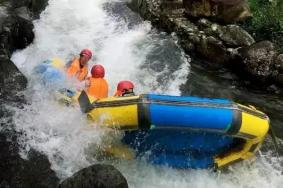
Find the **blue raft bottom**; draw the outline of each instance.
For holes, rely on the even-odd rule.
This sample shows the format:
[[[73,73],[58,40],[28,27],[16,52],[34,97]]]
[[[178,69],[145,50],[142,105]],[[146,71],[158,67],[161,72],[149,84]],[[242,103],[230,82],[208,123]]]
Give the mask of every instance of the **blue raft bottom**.
[[[161,165],[165,165],[170,167],[179,168],[209,168],[214,166],[214,162],[213,158],[217,155],[232,148],[234,144],[234,138],[218,133],[202,132],[197,132],[174,130],[149,130],[147,131],[134,131],[126,132],[124,137],[123,142],[128,145],[135,150],[138,158],[145,157],[147,161],[153,164]]]

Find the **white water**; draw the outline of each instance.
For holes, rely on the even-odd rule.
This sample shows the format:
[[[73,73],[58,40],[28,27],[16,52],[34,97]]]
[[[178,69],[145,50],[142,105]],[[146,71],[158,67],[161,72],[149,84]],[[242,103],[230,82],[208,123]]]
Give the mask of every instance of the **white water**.
[[[21,153],[24,158],[28,149],[33,148],[47,155],[53,168],[62,180],[78,170],[96,162],[96,158],[92,156],[93,150],[120,139],[119,134],[105,130],[96,126],[90,127],[78,108],[69,108],[58,105],[44,88],[38,85],[31,73],[34,66],[51,57],[59,57],[67,61],[85,47],[93,50],[95,58],[91,65],[98,63],[103,65],[106,69],[106,78],[113,94],[115,86],[119,80],[129,79],[135,82],[137,93],[153,92],[171,94],[180,94],[179,87],[186,79],[189,69],[188,61],[181,50],[174,43],[174,37],[152,30],[150,23],[140,22],[130,28],[126,20],[112,15],[102,7],[107,2],[114,4],[119,1],[109,0],[50,0],[47,9],[41,14],[41,19],[35,22],[35,33],[36,37],[34,43],[24,50],[14,53],[12,59],[30,80],[26,95],[32,105],[28,105],[22,110],[18,110],[15,118],[16,128],[25,132],[20,141],[23,148]],[[277,166],[266,160],[272,156],[268,155],[260,157],[254,164],[242,163],[230,168],[229,172],[220,174],[204,170],[176,170],[163,167],[155,167],[140,161],[122,161],[118,162],[114,165],[125,175],[131,187],[259,187],[280,187],[283,183],[283,179],[280,170],[272,169]],[[160,54],[161,66],[154,54]],[[161,57],[168,54],[168,58]],[[170,46],[167,51],[163,49]],[[172,63],[175,65],[173,70]]]

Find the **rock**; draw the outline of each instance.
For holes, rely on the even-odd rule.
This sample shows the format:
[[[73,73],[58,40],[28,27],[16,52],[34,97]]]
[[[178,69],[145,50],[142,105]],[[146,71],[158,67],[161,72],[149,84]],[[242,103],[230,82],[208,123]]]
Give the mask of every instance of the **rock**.
[[[16,93],[25,89],[27,84],[27,80],[24,76],[13,63],[13,62],[9,60],[11,53],[16,49],[20,49],[26,47],[30,43],[31,43],[34,37],[33,30],[32,32],[33,27],[32,22],[26,20],[20,17],[14,16],[7,17],[2,26],[4,30],[0,34],[0,96],[6,99],[11,98],[11,100],[16,99]]]
[[[26,20],[31,20],[32,18],[30,12],[28,8],[23,6],[23,7],[18,8],[14,10],[14,13],[21,18],[25,19]]]
[[[29,9],[29,10],[32,14],[34,18],[38,18],[40,13],[44,10],[48,3],[48,0],[11,0],[12,2],[12,10],[22,7],[25,7]]]
[[[277,66],[278,64],[278,71],[281,73],[283,73],[283,54],[282,54],[278,55],[278,56],[276,60]]]
[[[161,12],[161,8],[162,0],[133,0],[127,5],[133,10],[139,12],[140,15],[145,19],[149,20],[153,23],[157,23],[159,21]]]
[[[10,53],[14,51],[16,49],[22,49],[24,48],[33,41],[34,37],[33,29],[33,25],[31,21],[22,18],[18,16],[9,16],[3,23],[2,28],[3,26],[3,30],[0,34],[0,50],[6,49]]]
[[[209,37],[202,37],[200,44],[198,44],[196,48],[198,53],[200,54],[207,59],[208,59],[213,62],[221,63],[225,63],[228,59],[227,52],[225,47],[221,41],[211,36]]]
[[[275,85],[273,84],[267,87],[267,91],[278,94],[280,93],[280,91],[278,87]]]
[[[209,21],[209,20],[202,18],[197,23],[199,29],[205,31],[203,32],[207,35],[212,35],[222,40],[228,47],[232,47],[236,48],[237,47],[248,46],[254,43],[255,41],[251,35],[246,31],[239,26],[235,25],[232,25],[222,26],[218,24]]]
[[[0,167],[1,171],[0,172],[0,187],[5,187],[10,188],[14,187],[29,188],[53,188],[57,186],[59,182],[59,180],[56,176],[55,172],[50,169],[50,164],[46,156],[32,150],[28,155],[28,160],[22,159],[19,154],[16,133],[6,132],[1,131],[0,136],[0,153],[1,151],[0,160],[1,160]]]
[[[279,74],[277,77],[277,82],[278,80],[279,84],[283,85],[283,74]]]
[[[4,20],[5,21],[8,16],[6,7],[2,6],[0,6],[0,33],[2,32],[3,26],[2,28],[3,25]]]
[[[219,38],[223,41],[228,45],[234,47],[236,47],[249,46],[255,42],[255,41],[251,35],[246,31],[240,27],[236,25],[226,25],[228,26],[218,27]]]
[[[10,59],[11,54],[14,50],[24,48],[32,42],[34,37],[32,19],[30,11],[32,0],[0,0],[0,104],[1,102],[0,109],[0,160],[0,187],[7,188],[13,187],[30,188],[52,188],[57,186],[59,181],[55,173],[51,168],[47,157],[35,151],[30,152],[27,159],[22,159],[19,153],[19,145],[17,142],[17,137],[21,134],[14,130],[13,117],[13,113],[5,107],[5,104],[19,108],[23,108],[25,101],[24,97],[18,93],[26,88],[27,84],[27,80]],[[40,0],[35,0],[36,3],[43,2]]]
[[[110,165],[96,164],[83,169],[76,173],[71,177],[63,181],[59,186],[59,188],[127,188],[128,186],[126,179],[123,176],[119,171],[112,166]]]
[[[207,17],[220,20],[220,21],[224,21],[226,23],[232,23],[245,20],[250,17],[251,17],[251,13],[250,12],[249,7],[245,0],[234,0],[236,1],[230,0],[183,0],[183,4],[185,8],[185,13],[190,16],[195,17]]]
[[[219,4],[219,6],[218,7],[217,5],[218,13],[216,17],[217,19],[226,23],[230,23],[241,22],[246,20],[251,17],[252,17],[252,14],[248,5],[246,1],[244,0],[239,0],[235,1],[235,4],[231,4],[231,5],[223,3],[225,0],[224,1],[222,0],[223,2]]]
[[[0,58],[0,96],[1,98],[11,102],[11,101],[15,101],[19,100],[19,102],[21,101],[18,97],[17,93],[25,89],[27,85],[27,81],[26,77],[22,74],[14,64],[13,62],[8,59]]]
[[[264,80],[268,78],[270,76],[277,76],[272,73],[276,70],[274,64],[277,53],[275,50],[273,43],[272,43],[268,41],[261,41],[263,42],[256,43],[248,47],[241,48],[239,51],[244,63],[246,67],[247,72],[256,77],[260,78]]]

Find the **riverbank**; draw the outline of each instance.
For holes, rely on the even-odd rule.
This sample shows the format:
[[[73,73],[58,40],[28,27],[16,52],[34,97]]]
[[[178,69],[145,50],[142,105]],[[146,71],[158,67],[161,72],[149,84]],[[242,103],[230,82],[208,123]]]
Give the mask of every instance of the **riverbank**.
[[[283,55],[277,51],[273,43],[266,41],[257,42],[250,34],[238,25],[234,24],[236,19],[244,19],[243,16],[251,17],[247,7],[239,2],[242,12],[238,12],[238,4],[234,11],[231,7],[231,12],[235,12],[234,16],[238,14],[242,17],[233,17],[226,18],[228,13],[219,11],[218,16],[207,14],[208,10],[197,9],[193,1],[186,0],[183,2],[179,0],[168,1],[156,0],[151,1],[147,0],[133,0],[128,4],[133,10],[138,12],[144,19],[148,20],[157,27],[170,33],[175,32],[179,38],[178,42],[187,53],[192,57],[195,55],[208,63],[220,68],[226,67],[236,74],[245,82],[251,82],[247,87],[258,88],[278,93],[282,92],[283,78]]]

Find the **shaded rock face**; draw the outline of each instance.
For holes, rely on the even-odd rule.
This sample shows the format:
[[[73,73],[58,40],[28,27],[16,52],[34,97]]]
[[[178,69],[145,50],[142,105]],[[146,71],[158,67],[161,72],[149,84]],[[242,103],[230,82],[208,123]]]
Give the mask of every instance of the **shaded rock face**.
[[[0,80],[1,87],[0,88],[0,96],[12,99],[16,92],[23,90],[27,86],[27,81],[25,77],[9,59],[13,51],[17,49],[23,49],[33,41],[34,37],[33,29],[33,25],[32,21],[34,17],[38,17],[40,12],[44,9],[47,4],[48,0],[2,0],[0,3],[0,9],[1,11],[0,18]]]
[[[27,85],[27,79],[19,70],[10,59],[10,57],[14,50],[24,48],[32,42],[34,38],[32,19],[34,15],[38,15],[41,8],[37,3],[37,6],[29,6],[32,1],[24,0],[2,0],[0,3],[0,105],[0,162],[0,188],[15,188],[19,187],[24,188],[52,188],[58,186],[59,180],[56,176],[55,172],[51,170],[49,161],[45,156],[35,151],[30,151],[26,160],[21,158],[19,154],[19,146],[17,138],[21,133],[14,131],[13,112],[5,106],[7,105],[17,108],[22,108],[25,101],[24,97],[19,92],[24,90]],[[39,3],[40,0],[34,2]]]
[[[244,0],[194,0],[183,0],[183,3],[186,10],[185,13],[190,16],[195,17],[208,17],[222,21],[226,23],[232,23],[245,20],[251,16],[250,10],[248,4]]]
[[[0,28],[0,70],[0,96],[6,98],[13,98],[16,92],[23,90],[27,86],[27,81],[24,76],[13,63],[13,62],[9,60],[11,55],[14,50],[18,49],[22,49],[24,48],[33,41],[34,37],[33,29],[33,25],[31,21],[23,18],[13,13],[9,14],[7,13],[0,23],[1,23]]]
[[[38,18],[40,13],[44,10],[48,3],[48,0],[9,0],[11,4],[11,9],[14,10],[21,7],[25,7],[29,10],[31,15],[35,18]]]
[[[71,177],[63,181],[59,186],[59,188],[128,188],[128,185],[126,180],[120,172],[112,166],[111,165],[107,165],[97,164],[98,165],[93,165],[84,169],[83,169],[76,173]]]
[[[28,156],[28,160],[25,160],[20,157],[18,153],[18,147],[16,144],[16,136],[7,137],[7,134],[11,134],[11,132],[4,134],[0,132],[0,153],[1,151],[0,160],[1,160],[0,167],[1,171],[0,172],[0,187],[11,188],[21,187],[22,188],[53,188],[57,186],[59,181],[54,172],[50,168],[50,164],[47,158],[43,155],[33,151],[30,152]]]
[[[14,64],[15,63],[11,62],[8,58],[0,58],[0,97],[8,103],[9,102],[19,102],[23,101],[22,97],[21,97],[16,93],[25,89],[27,85],[27,81],[26,77],[22,74]]]
[[[32,22],[16,15],[12,15],[8,17],[7,17],[3,23],[2,26],[2,31],[0,35],[0,49],[5,55],[5,50],[8,50],[7,55],[10,56],[13,51],[17,49],[22,49],[24,48],[33,41],[34,37],[33,29],[33,25]]]

